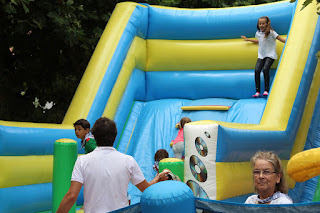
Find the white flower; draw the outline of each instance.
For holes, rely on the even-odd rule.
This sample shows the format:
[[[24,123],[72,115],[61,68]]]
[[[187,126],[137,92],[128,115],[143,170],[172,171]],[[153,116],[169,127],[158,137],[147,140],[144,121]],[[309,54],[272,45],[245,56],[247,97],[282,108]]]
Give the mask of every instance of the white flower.
[[[44,107],[43,108],[45,111],[47,109],[48,110],[52,108],[54,104],[53,101],[49,102],[47,101]]]
[[[39,107],[43,109],[43,113],[47,112],[46,111],[46,110],[50,110],[55,104],[53,101],[49,102],[47,101],[44,106],[41,106],[40,101],[39,103],[39,98],[35,97],[35,101],[34,99],[33,106],[34,104],[35,108],[38,108]]]
[[[21,96],[24,96],[26,92],[27,91],[21,91],[20,95],[21,93]]]

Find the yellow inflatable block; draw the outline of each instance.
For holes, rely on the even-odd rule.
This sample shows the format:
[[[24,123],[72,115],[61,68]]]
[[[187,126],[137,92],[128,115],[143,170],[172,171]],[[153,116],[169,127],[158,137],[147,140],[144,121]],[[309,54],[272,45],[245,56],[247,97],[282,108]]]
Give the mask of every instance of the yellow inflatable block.
[[[39,184],[44,183],[48,183],[52,182],[53,170],[53,155],[39,155],[37,156],[31,155],[29,156],[0,156],[1,173],[0,178],[0,188],[5,188],[26,185]]]
[[[214,105],[203,105],[199,106],[184,106],[180,108],[183,110],[217,110],[226,111],[230,109],[232,107],[230,106]]]
[[[231,70],[254,69],[257,59],[258,45],[247,42],[240,38],[238,39],[205,40],[165,40],[151,39],[147,40],[147,49],[148,53],[146,71],[177,71],[200,70]],[[277,41],[277,55],[281,55],[284,44]],[[278,64],[278,59],[273,63],[272,68],[276,68]]]
[[[289,161],[287,167],[287,172],[291,178],[298,182],[303,182],[313,177],[320,175],[320,148],[316,148],[308,150],[295,154]]]
[[[1,173],[0,178],[0,188],[4,188],[24,185],[28,185],[52,182],[53,166],[53,155],[45,155],[43,156],[0,156]]]
[[[254,189],[253,185],[252,176],[252,170],[249,162],[216,162],[216,174],[217,195],[216,199],[221,200],[250,193],[252,193]]]

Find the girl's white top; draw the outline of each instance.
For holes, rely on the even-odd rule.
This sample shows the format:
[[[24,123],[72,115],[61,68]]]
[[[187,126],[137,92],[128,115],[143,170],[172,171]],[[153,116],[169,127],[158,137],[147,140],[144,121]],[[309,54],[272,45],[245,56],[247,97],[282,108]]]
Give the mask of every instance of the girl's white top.
[[[255,35],[255,36],[258,40],[259,43],[257,44],[259,45],[258,50],[258,58],[263,59],[266,57],[269,57],[273,59],[277,59],[276,46],[276,38],[278,35],[274,30],[270,30],[270,34],[265,39],[265,33],[260,31],[257,31]]]

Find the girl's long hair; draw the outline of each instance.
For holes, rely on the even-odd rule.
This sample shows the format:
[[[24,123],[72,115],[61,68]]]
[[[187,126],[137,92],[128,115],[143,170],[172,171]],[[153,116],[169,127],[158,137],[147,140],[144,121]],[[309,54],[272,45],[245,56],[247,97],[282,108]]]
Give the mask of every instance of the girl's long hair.
[[[265,19],[267,24],[265,32],[265,38],[269,36],[267,35],[269,35],[271,30],[273,30],[273,28],[271,26],[271,21],[268,16],[262,16],[264,17],[260,17],[258,20],[257,25],[257,29],[260,30],[259,25],[259,20],[261,19]]]

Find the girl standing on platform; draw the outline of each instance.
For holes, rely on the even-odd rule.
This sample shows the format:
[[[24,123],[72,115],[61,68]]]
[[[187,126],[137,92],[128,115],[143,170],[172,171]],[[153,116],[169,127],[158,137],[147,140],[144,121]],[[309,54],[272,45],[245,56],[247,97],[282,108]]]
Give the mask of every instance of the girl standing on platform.
[[[286,39],[281,37],[275,32],[271,26],[271,22],[268,16],[264,16],[258,19],[257,28],[258,29],[255,36],[257,40],[253,39],[249,39],[245,36],[240,36],[245,40],[259,45],[258,50],[258,58],[255,69],[255,79],[256,93],[251,97],[260,97],[260,73],[263,68],[265,84],[265,90],[262,96],[268,96],[269,92],[269,83],[270,79],[269,72],[270,68],[273,63],[277,58],[276,47],[276,39],[284,43],[285,43]]]

